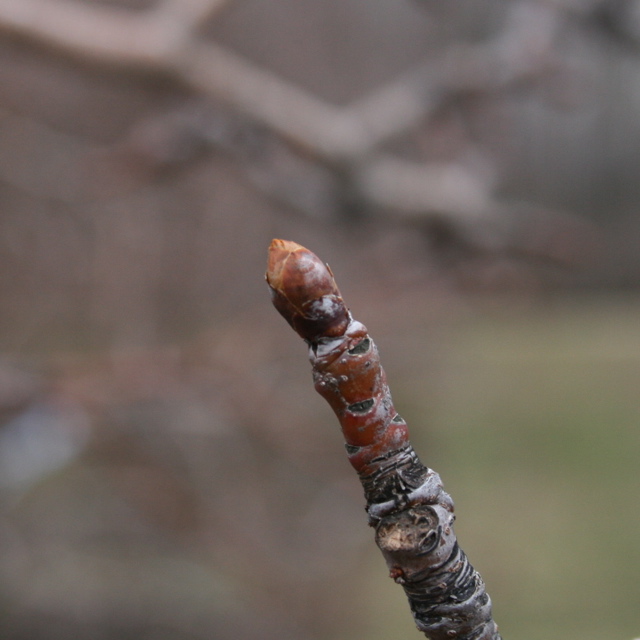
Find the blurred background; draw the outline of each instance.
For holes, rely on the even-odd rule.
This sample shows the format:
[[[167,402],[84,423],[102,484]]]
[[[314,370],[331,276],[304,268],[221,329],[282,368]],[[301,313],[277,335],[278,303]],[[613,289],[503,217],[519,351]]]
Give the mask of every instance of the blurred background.
[[[354,316],[366,323],[379,347],[395,399],[423,461],[439,472],[456,503],[458,540],[486,580],[502,635],[510,640],[630,640],[639,636],[640,358],[640,4],[637,0],[394,0],[272,0],[0,0],[0,636],[9,640],[272,640],[379,640],[418,637],[401,589],[390,580],[366,522],[361,488],[345,457],[337,421],[313,389],[305,347],[272,308],[263,278],[269,241],[278,236],[306,245],[330,263]]]

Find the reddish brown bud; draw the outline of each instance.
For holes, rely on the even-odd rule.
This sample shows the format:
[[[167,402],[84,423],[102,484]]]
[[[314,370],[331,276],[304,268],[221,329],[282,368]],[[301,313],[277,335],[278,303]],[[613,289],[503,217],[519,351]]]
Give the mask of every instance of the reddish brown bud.
[[[266,277],[272,296],[274,306],[300,336],[311,343],[316,342],[322,337],[332,338],[343,335],[350,320],[349,313],[343,301],[330,269],[314,254],[303,246],[291,241],[274,239],[270,245]]]

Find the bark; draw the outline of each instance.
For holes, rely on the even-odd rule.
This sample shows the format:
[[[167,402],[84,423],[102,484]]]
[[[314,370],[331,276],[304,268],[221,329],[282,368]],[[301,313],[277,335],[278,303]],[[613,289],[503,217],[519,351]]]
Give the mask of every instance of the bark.
[[[392,578],[404,588],[418,629],[430,640],[502,640],[492,616],[491,602],[482,579],[459,546],[453,528],[454,506],[437,473],[421,463],[410,442],[406,423],[395,409],[376,347],[363,324],[353,319],[341,296],[330,268],[309,250],[291,241],[272,240],[266,277],[276,308],[308,345],[316,390],[326,399],[338,417],[345,438],[347,454],[364,488],[369,523],[376,530],[376,542],[386,561]]]

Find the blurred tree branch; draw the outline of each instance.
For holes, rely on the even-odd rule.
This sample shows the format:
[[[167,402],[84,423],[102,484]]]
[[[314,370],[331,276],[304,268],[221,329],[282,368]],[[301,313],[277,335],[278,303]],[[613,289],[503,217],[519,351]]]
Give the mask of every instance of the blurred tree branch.
[[[446,162],[401,159],[384,148],[387,143],[418,128],[457,96],[502,92],[557,72],[563,64],[554,47],[568,12],[562,5],[525,0],[509,5],[501,30],[477,44],[454,42],[437,56],[430,58],[375,91],[343,107],[328,103],[202,36],[202,28],[228,3],[224,0],[165,0],[146,10],[131,10],[64,0],[0,0],[0,30],[20,35],[83,60],[172,77],[199,92],[223,102],[247,120],[234,116],[212,135],[211,116],[176,119],[172,113],[164,121],[175,141],[186,135],[204,145],[220,146],[242,160],[250,180],[268,195],[296,209],[315,216],[350,207],[379,215],[393,214],[393,219],[420,226],[435,219],[445,222],[453,238],[485,236],[509,225],[495,225],[495,219],[515,216],[520,207],[496,197],[496,172],[486,154],[467,143],[461,155]],[[242,127],[263,127],[272,134],[263,138],[284,157],[296,158],[283,173],[264,159],[265,155],[240,144],[234,132],[232,142],[224,137]],[[139,140],[139,132],[149,129],[145,122],[132,135]],[[291,145],[287,149],[273,135]],[[290,169],[297,166],[293,179]]]

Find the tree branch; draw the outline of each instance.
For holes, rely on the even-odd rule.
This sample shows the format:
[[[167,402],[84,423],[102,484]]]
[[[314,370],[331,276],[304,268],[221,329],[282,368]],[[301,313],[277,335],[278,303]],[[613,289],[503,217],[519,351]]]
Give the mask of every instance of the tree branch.
[[[441,100],[453,91],[492,86],[492,78],[500,78],[502,82],[515,82],[521,74],[546,71],[543,54],[550,45],[554,24],[540,20],[535,39],[539,53],[534,64],[515,66],[514,61],[529,60],[532,39],[524,37],[522,19],[508,20],[506,30],[487,44],[468,46],[453,45],[435,60],[422,63],[396,80],[345,107],[332,106],[234,54],[197,36],[196,28],[224,4],[225,0],[166,0],[151,10],[135,11],[86,5],[72,0],[0,0],[0,30],[10,31],[84,59],[173,74],[199,90],[222,99],[290,140],[329,162],[362,159],[389,138],[406,131],[428,116]]]
[[[353,319],[341,296],[331,272],[312,252],[293,242],[274,239],[270,247],[266,278],[276,308],[308,345],[316,390],[326,399],[338,417],[346,443],[347,454],[363,485],[370,525],[376,527],[376,542],[386,560],[392,578],[404,588],[418,629],[432,640],[501,640],[491,610],[491,602],[481,577],[473,568],[458,544],[453,529],[453,502],[444,489],[439,475],[421,463],[409,441],[407,425],[395,409],[376,347],[363,324]]]
[[[306,215],[321,216],[354,203],[360,210],[428,228],[434,219],[465,240],[482,238],[506,226],[498,220],[516,215],[518,209],[496,197],[494,175],[489,158],[483,158],[480,172],[462,158],[443,163],[413,162],[390,155],[383,147],[389,140],[417,127],[452,97],[467,92],[496,92],[543,75],[558,65],[552,49],[567,10],[561,5],[523,0],[510,5],[501,31],[474,45],[454,43],[378,89],[344,107],[332,105],[205,38],[199,28],[230,0],[163,0],[151,9],[136,11],[66,0],[0,0],[0,31],[15,33],[85,60],[168,75],[206,95],[223,101],[249,121],[267,129],[291,147],[273,144],[289,156],[283,176],[267,156],[236,149],[237,140],[223,148],[238,158],[250,181],[266,194]],[[194,141],[199,135],[205,144],[216,145],[204,118],[201,132],[182,118],[167,118],[176,140],[183,133]]]

